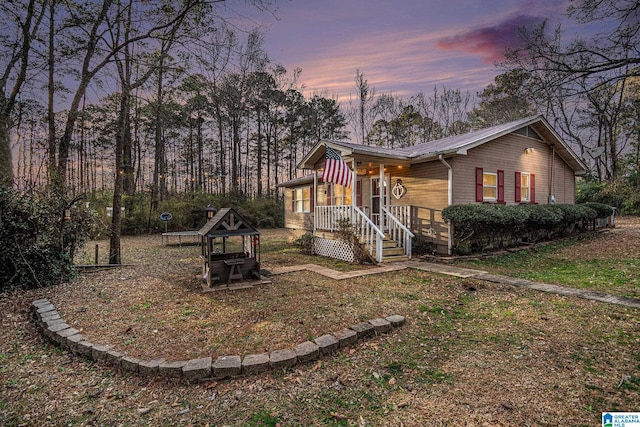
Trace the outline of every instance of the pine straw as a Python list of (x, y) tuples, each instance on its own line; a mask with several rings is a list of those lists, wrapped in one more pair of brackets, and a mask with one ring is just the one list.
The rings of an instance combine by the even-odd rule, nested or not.
[[(53, 288), (6, 295), (0, 301), (2, 320), (0, 350), (0, 425), (267, 425), (276, 420), (282, 425), (467, 425), (471, 426), (598, 425), (602, 410), (636, 410), (640, 395), (640, 313), (636, 310), (472, 280), (408, 271), (369, 276), (347, 281), (334, 281), (306, 271), (274, 277), (271, 285), (236, 292), (200, 293), (199, 247), (162, 246), (159, 237), (124, 238), (125, 262), (134, 262), (136, 266), (85, 274), (73, 282)], [(210, 355), (253, 353), (283, 348), (363, 320), (396, 313), (407, 316), (408, 323), (398, 330), (292, 371), (281, 371), (227, 381), (187, 385), (163, 379), (150, 380), (122, 374), (75, 357), (44, 343), (28, 319), (29, 302), (42, 296), (52, 300), (66, 320), (96, 342), (112, 344), (128, 354), (144, 358), (163, 357), (172, 360)], [(594, 253), (598, 240), (615, 246), (617, 251), (636, 251), (633, 236), (640, 227), (637, 222), (581, 243), (575, 254)], [(287, 236), (266, 232), (263, 239), (265, 269), (288, 262), (305, 263), (311, 261), (285, 248)], [(280, 242), (270, 249), (266, 236)], [(343, 270), (355, 268), (331, 261)]]

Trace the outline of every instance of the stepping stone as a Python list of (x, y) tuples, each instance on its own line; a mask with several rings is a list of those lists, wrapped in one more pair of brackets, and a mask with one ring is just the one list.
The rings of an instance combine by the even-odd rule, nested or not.
[(191, 382), (201, 381), (203, 379), (211, 377), (211, 373), (212, 357), (204, 357), (206, 358), (193, 359), (189, 360), (182, 368), (182, 372), (185, 379)]
[(319, 352), (319, 346), (314, 343), (310, 341), (306, 341), (302, 343), (295, 346), (294, 349), (299, 363), (304, 363), (318, 358), (320, 353)]
[(339, 346), (339, 342), (337, 338), (330, 334), (326, 334), (319, 337), (314, 340), (314, 342), (318, 347), (322, 355), (328, 355), (336, 351)]
[(213, 375), (217, 378), (223, 378), (236, 376), (240, 375), (242, 368), (242, 360), (240, 356), (234, 356), (219, 356), (216, 360), (212, 365)]
[(263, 372), (269, 369), (270, 365), (269, 355), (265, 354), (252, 354), (244, 357), (242, 364), (242, 373), (258, 373)]
[(159, 370), (159, 365), (166, 361), (163, 359), (152, 359), (154, 360), (142, 361), (139, 364), (139, 374), (143, 376), (154, 376), (158, 374)]
[(289, 349), (283, 349), (281, 350), (276, 350), (270, 353), (270, 364), (273, 369), (280, 369), (293, 366), (297, 363), (297, 355), (293, 350)]
[(357, 333), (351, 329), (345, 328), (333, 334), (339, 343), (339, 347), (342, 348), (354, 344), (357, 340)]
[(174, 361), (172, 362), (166, 362), (159, 364), (158, 369), (159, 374), (163, 376), (177, 378), (181, 377), (182, 373), (182, 369), (188, 361)]
[(386, 320), (390, 322), (391, 326), (396, 327), (403, 325), (405, 322), (405, 317), (400, 315), (392, 315), (386, 318)]
[(388, 320), (380, 318), (377, 318), (369, 320), (369, 322), (374, 328), (376, 334), (380, 334), (391, 330), (391, 324)]
[(373, 336), (375, 332), (374, 326), (369, 323), (362, 322), (357, 324), (350, 327), (350, 329), (354, 330), (357, 334), (358, 339), (362, 339)]

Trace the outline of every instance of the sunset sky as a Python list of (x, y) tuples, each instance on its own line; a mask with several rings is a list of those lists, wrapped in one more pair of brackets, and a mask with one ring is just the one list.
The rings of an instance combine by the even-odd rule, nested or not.
[(431, 92), (434, 86), (468, 90), (473, 94), (483, 89), (500, 71), (493, 63), (501, 60), (505, 47), (514, 45), (518, 28), (524, 25), (535, 25), (547, 18), (553, 27), (561, 20), (568, 37), (586, 31), (566, 21), (564, 13), (568, 2), (555, 0), (520, 1), (516, 0), (489, 1), (453, 0), (278, 0), (275, 17), (262, 17), (256, 22), (269, 26), (264, 29), (266, 49), (273, 61), (282, 64), (290, 71), (298, 67), (302, 69), (301, 81), (305, 86), (305, 95), (317, 93), (344, 100), (354, 91), (354, 77), (358, 68), (378, 94), (391, 92), (396, 95), (411, 95), (420, 91)]

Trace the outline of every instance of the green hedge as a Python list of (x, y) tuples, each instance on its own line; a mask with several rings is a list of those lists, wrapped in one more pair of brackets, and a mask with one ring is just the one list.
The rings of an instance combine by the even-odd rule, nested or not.
[(605, 217), (611, 214), (611, 207), (601, 204), (565, 205), (519, 205), (469, 204), (467, 205), (453, 205), (444, 209), (442, 213), (443, 219), (454, 227), (454, 252), (459, 254), (480, 252), (492, 248), (502, 248), (524, 242), (532, 242), (556, 238), (566, 234), (585, 229), (597, 218)]
[(86, 240), (91, 222), (90, 214), (79, 201), (71, 206), (69, 219), (65, 219), (65, 209), (69, 207), (61, 196), (42, 192), (22, 192), (12, 189), (0, 188), (0, 292), (15, 289), (26, 289), (54, 285), (68, 279), (74, 275), (73, 257), (77, 248)]

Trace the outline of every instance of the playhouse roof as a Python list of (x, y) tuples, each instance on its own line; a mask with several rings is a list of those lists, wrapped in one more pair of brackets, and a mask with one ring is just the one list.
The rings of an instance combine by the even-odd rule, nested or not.
[(259, 231), (248, 222), (245, 218), (232, 208), (222, 208), (217, 212), (215, 216), (206, 223), (198, 232), (199, 235), (213, 238), (220, 237), (242, 236), (249, 235), (258, 235)]

